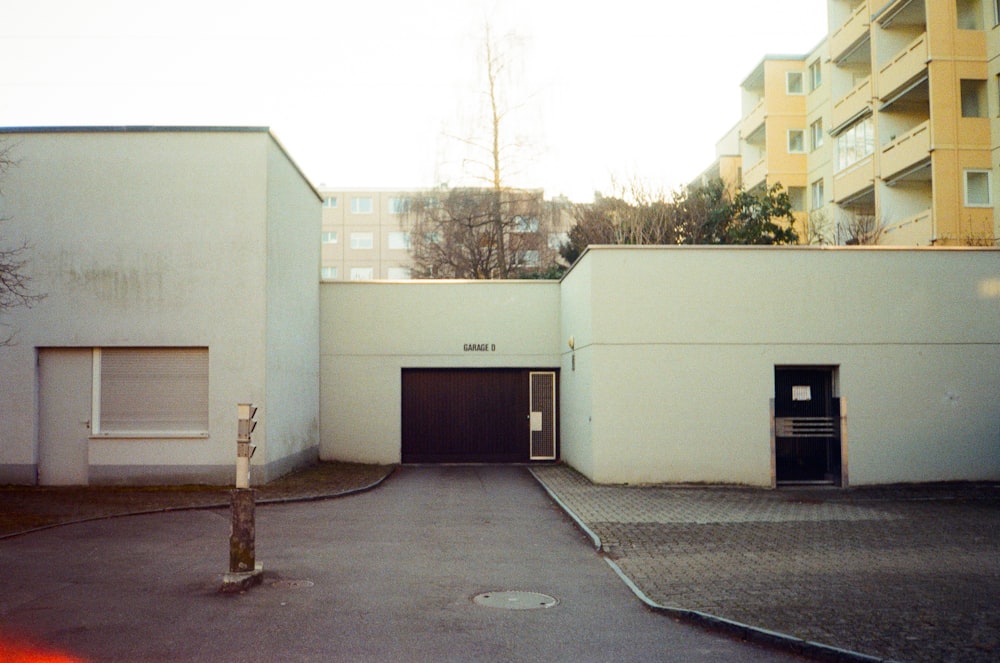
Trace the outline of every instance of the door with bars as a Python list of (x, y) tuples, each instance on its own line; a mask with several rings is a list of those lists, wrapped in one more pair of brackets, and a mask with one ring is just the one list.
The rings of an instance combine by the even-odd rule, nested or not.
[(530, 426), (530, 460), (556, 460), (556, 372), (530, 372), (529, 376)]

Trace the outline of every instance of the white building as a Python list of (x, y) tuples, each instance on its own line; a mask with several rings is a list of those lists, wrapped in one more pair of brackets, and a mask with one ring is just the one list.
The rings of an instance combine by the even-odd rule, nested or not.
[(17, 162), (3, 179), (5, 238), (30, 241), (32, 290), (47, 297), (33, 308), (8, 311), (1, 320), (16, 332), (16, 345), (0, 349), (0, 482), (59, 484), (99, 483), (232, 482), (236, 449), (236, 403), (249, 401), (261, 407), (255, 434), (254, 480), (266, 480), (316, 458), (318, 442), (318, 295), (320, 198), (267, 129), (121, 129), (4, 130), (0, 136)]
[(315, 459), (367, 462), (567, 462), (597, 483), (698, 482), (771, 486), (804, 481), (845, 486), (909, 481), (1000, 480), (1000, 250), (964, 248), (672, 247), (590, 247), (561, 281), (319, 282), (321, 199), (266, 129), (4, 130), (18, 163), (2, 181), (6, 238), (31, 242), (33, 289), (48, 296), (34, 308), (7, 311), (1, 321), (17, 332), (17, 345), (0, 348), (0, 484), (231, 482), (234, 476), (237, 402), (260, 406), (252, 480), (258, 484)]

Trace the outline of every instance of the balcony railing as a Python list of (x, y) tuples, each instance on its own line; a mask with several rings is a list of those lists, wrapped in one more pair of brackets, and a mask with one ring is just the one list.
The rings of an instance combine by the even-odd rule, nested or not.
[(846, 95), (834, 103), (831, 117), (833, 129), (841, 127), (853, 118), (857, 117), (870, 108), (872, 96), (872, 80), (869, 76)]
[(836, 62), (843, 57), (868, 33), (869, 27), (868, 15), (866, 2), (861, 2), (848, 19), (830, 36), (830, 45), (831, 59)]
[(906, 84), (916, 78), (927, 67), (928, 53), (926, 39), (927, 35), (924, 33), (899, 52), (888, 62), (880, 68), (878, 88), (882, 99), (886, 100), (890, 98)]
[(766, 155), (758, 161), (743, 171), (743, 184), (746, 189), (751, 189), (765, 180), (767, 172), (766, 164), (767, 160)]
[(912, 216), (899, 221), (890, 222), (885, 225), (879, 244), (901, 246), (915, 246), (930, 245), (933, 236), (932, 209), (927, 209)]
[(930, 124), (929, 120), (902, 135), (898, 136), (882, 147), (881, 153), (880, 166), (883, 179), (889, 179), (894, 175), (898, 174), (928, 158), (930, 151)]
[(745, 116), (742, 122), (742, 132), (744, 136), (748, 136), (758, 128), (764, 122), (766, 114), (765, 111), (765, 101), (762, 97)]
[(834, 175), (834, 200), (839, 203), (845, 202), (873, 187), (874, 181), (874, 160), (873, 155), (869, 155), (857, 163), (839, 172)]

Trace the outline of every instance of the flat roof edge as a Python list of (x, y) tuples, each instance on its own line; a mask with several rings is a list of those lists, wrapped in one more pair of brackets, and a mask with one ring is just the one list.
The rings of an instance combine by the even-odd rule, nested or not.
[(159, 133), (177, 132), (206, 133), (265, 133), (270, 131), (270, 127), (262, 126), (179, 126), (157, 125), (103, 125), (97, 126), (72, 125), (68, 126), (34, 126), (0, 127), (0, 134), (28, 133), (32, 134), (55, 133)]

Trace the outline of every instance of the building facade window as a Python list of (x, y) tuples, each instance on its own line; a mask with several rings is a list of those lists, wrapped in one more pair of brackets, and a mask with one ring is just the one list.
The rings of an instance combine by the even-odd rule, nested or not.
[(99, 435), (207, 435), (209, 427), (209, 358), (208, 347), (195, 348), (105, 348), (97, 350), (100, 360), (95, 362), (99, 372), (97, 383), (100, 393), (97, 399), (99, 410), (94, 416), (94, 432)]
[(957, 16), (957, 28), (967, 30), (980, 30), (984, 28), (983, 21), (983, 14), (981, 0), (956, 0)]
[(824, 139), (824, 135), (822, 119), (820, 119), (810, 124), (810, 146), (812, 151), (814, 151), (823, 145)]
[(810, 195), (811, 209), (821, 209), (824, 205), (824, 181), (822, 178), (815, 181), (810, 185)]
[(788, 152), (792, 154), (800, 154), (805, 152), (805, 132), (801, 129), (788, 129), (787, 140)]
[(800, 95), (804, 94), (804, 77), (802, 72), (786, 72), (786, 90), (788, 95)]
[(351, 212), (354, 214), (369, 214), (373, 213), (373, 197), (351, 197)]
[(338, 208), (338, 197), (325, 197), (323, 201), (323, 208)]
[(371, 267), (355, 267), (350, 269), (350, 280), (354, 281), (365, 280), (372, 280), (374, 277), (374, 269)]
[(990, 176), (991, 174), (989, 170), (966, 170), (964, 174), (964, 190), (965, 206), (970, 207), (992, 207), (992, 202)]
[(521, 266), (530, 267), (537, 267), (539, 264), (539, 251), (535, 250), (524, 250), (517, 253), (517, 264)]
[(801, 212), (806, 211), (806, 187), (789, 186), (787, 191), (789, 196), (792, 211), (797, 212)]
[(334, 244), (338, 243), (338, 231), (328, 231), (322, 233), (322, 244)]
[(410, 208), (410, 202), (409, 198), (401, 197), (390, 197), (388, 203), (390, 214), (405, 214), (409, 212)]
[(355, 233), (351, 233), (350, 240), (350, 249), (367, 250), (373, 248), (373, 233), (359, 232)]
[(332, 267), (322, 267), (321, 272), (321, 280), (334, 280), (338, 278), (338, 270), (336, 266)]
[(390, 232), (388, 236), (388, 248), (391, 250), (410, 250), (410, 234), (407, 232)]
[(969, 118), (975, 118), (988, 117), (986, 85), (986, 81), (978, 79), (961, 79), (960, 84), (961, 108), (962, 117)]
[(411, 280), (411, 272), (410, 268), (400, 267), (389, 267), (387, 270), (387, 278), (390, 280)]
[(513, 232), (522, 233), (530, 233), (537, 232), (539, 227), (539, 221), (536, 217), (518, 216), (514, 216)]
[(875, 145), (873, 119), (869, 116), (857, 122), (836, 137), (836, 171), (842, 170), (873, 154)]
[(550, 250), (558, 251), (565, 245), (569, 243), (569, 232), (558, 232), (556, 233), (549, 233), (548, 236), (547, 245)]
[(818, 59), (809, 65), (809, 71), (810, 91), (814, 91), (822, 86), (822, 62)]

